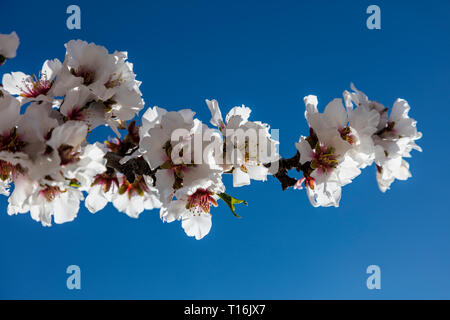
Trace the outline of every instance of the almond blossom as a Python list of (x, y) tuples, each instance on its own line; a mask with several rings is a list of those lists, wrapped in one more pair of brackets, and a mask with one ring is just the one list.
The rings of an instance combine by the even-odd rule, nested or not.
[(422, 133), (418, 132), (416, 126), (417, 122), (409, 116), (410, 107), (407, 101), (403, 99), (396, 99), (388, 118), (388, 109), (379, 103), (371, 101), (363, 92), (357, 90), (352, 83), (352, 88), (354, 92), (350, 93), (346, 91), (343, 95), (347, 97), (348, 104), (355, 103), (353, 104), (360, 106), (356, 109), (380, 113), (380, 118), (376, 132), (373, 132), (372, 137), (374, 148), (373, 153), (377, 168), (377, 181), (380, 189), (383, 193), (390, 188), (390, 186), (395, 179), (402, 180), (407, 180), (411, 175), (409, 169), (409, 165), (403, 158), (407, 158), (412, 157), (410, 153), (413, 149), (419, 151), (423, 150), (414, 142), (422, 137)]
[(309, 96), (304, 98), (307, 108), (306, 115), (311, 131), (311, 135), (307, 137), (302, 136), (296, 145), (297, 149), (300, 154), (300, 161), (301, 165), (308, 164), (309, 169), (304, 171), (305, 179), (312, 181), (306, 185), (308, 196), (313, 206), (338, 206), (341, 196), (341, 187), (351, 182), (353, 178), (360, 174), (360, 164), (351, 157), (349, 152), (357, 142), (354, 136), (354, 130), (348, 124), (348, 117), (347, 112), (340, 99), (336, 99), (328, 104), (323, 113), (317, 112), (316, 98)]
[(137, 218), (144, 210), (149, 210), (162, 207), (160, 202), (157, 190), (153, 186), (153, 182), (151, 178), (147, 176), (143, 176), (136, 179), (132, 184), (124, 177), (119, 177), (119, 186), (118, 193), (112, 198), (112, 202), (115, 208), (133, 218)]
[(105, 173), (101, 173), (95, 176), (93, 181), (88, 191), (87, 190), (88, 194), (85, 200), (85, 206), (91, 213), (95, 213), (101, 210), (111, 201), (118, 192), (119, 186), (119, 180), (115, 174), (107, 171)]
[(46, 60), (43, 65), (40, 74), (31, 76), (25, 74), (22, 72), (13, 72), (10, 74), (4, 74), (2, 80), (5, 91), (6, 90), (13, 95), (18, 95), (23, 103), (30, 101), (42, 101), (53, 102), (53, 97), (52, 95), (54, 87), (54, 81), (62, 66), (60, 61), (57, 59), (52, 60)]
[(237, 187), (249, 185), (251, 180), (266, 181), (270, 170), (263, 164), (274, 162), (279, 159), (279, 155), (277, 151), (277, 146), (278, 142), (271, 137), (269, 125), (258, 121), (249, 121), (251, 109), (243, 105), (232, 108), (223, 122), (222, 115), (217, 100), (205, 100), (211, 112), (212, 117), (210, 123), (217, 127), (224, 137), (225, 141), (225, 151), (223, 156), (225, 160), (224, 171), (232, 171), (233, 177), (233, 186)]
[(175, 195), (177, 199), (172, 201), (161, 209), (161, 215), (166, 222), (172, 222), (178, 220), (182, 220), (182, 227), (188, 236), (194, 237), (198, 240), (201, 239), (209, 233), (212, 225), (212, 216), (210, 210), (212, 205), (217, 207), (218, 194), (223, 193), (226, 189), (221, 181), (210, 180), (202, 183), (193, 184), (188, 187), (184, 187), (176, 191)]
[(79, 40), (73, 40), (66, 44), (66, 56), (61, 71), (56, 80), (55, 87), (55, 95), (60, 96), (66, 95), (71, 89), (79, 87), (86, 87), (93, 95), (93, 100), (103, 105), (103, 110), (105, 119), (102, 123), (108, 123), (108, 119), (114, 119), (125, 121), (132, 119), (144, 107), (144, 100), (141, 98), (142, 94), (139, 88), (141, 82), (136, 81), (132, 63), (126, 61), (128, 57), (126, 52), (117, 52), (110, 54), (106, 48), (94, 44)]
[[(375, 163), (377, 184), (383, 193), (396, 181), (411, 178), (410, 165), (405, 159), (411, 157), (412, 150), (422, 150), (415, 142), (422, 137), (415, 120), (409, 116), (410, 106), (405, 99), (396, 99), (391, 111), (379, 102), (373, 101), (351, 83), (351, 91), (344, 91), (343, 99), (337, 98), (328, 103), (323, 111), (319, 113), (317, 96), (309, 95), (304, 98), (306, 119), (310, 135), (301, 135), (292, 158), (284, 158), (279, 155), (276, 132), (266, 123), (250, 120), (251, 109), (245, 105), (233, 107), (224, 118), (217, 100), (205, 100), (211, 114), (210, 127), (198, 119), (192, 109), (167, 110), (159, 107), (147, 108), (140, 119), (132, 119), (145, 107), (140, 86), (126, 52), (118, 51), (111, 53), (104, 47), (81, 40), (68, 41), (63, 64), (57, 59), (45, 61), (40, 72), (32, 76), (19, 71), (3, 75), (0, 91), (0, 194), (8, 197), (7, 214), (12, 215), (29, 213), (31, 218), (45, 226), (73, 221), (79, 215), (82, 200), (88, 212), (101, 212), (110, 202), (116, 210), (136, 219), (145, 211), (158, 209), (162, 222), (179, 222), (187, 235), (198, 240), (208, 236), (212, 227), (213, 208), (224, 202), (237, 218), (235, 205), (247, 202), (225, 193), (224, 174), (232, 174), (234, 187), (250, 186), (251, 180), (267, 181), (271, 175), (280, 182), (283, 188), (305, 189), (310, 203), (315, 207), (340, 206), (342, 187), (351, 183), (367, 167)], [(16, 56), (19, 39), (14, 32), (8, 35), (0, 35), (0, 64)], [(116, 135), (104, 143), (92, 141), (91, 133), (101, 126), (109, 126)], [(295, 177), (292, 169), (304, 176)]]
[(15, 180), (15, 189), (9, 200), (8, 212), (10, 215), (20, 213), (25, 213), (29, 211), (33, 221), (41, 222), (43, 226), (52, 226), (52, 217), (55, 224), (59, 224), (73, 221), (76, 217), (80, 206), (80, 202), (84, 197), (81, 191), (75, 188), (49, 185), (41, 185), (36, 181), (28, 180), (24, 175)]

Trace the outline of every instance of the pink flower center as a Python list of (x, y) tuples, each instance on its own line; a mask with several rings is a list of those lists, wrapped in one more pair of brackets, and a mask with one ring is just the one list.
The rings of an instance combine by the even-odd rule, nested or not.
[(1, 160), (0, 161), (0, 179), (4, 181), (9, 179), (10, 176), (13, 169), (13, 166), (8, 162)]
[(337, 159), (338, 155), (335, 154), (335, 149), (332, 147), (326, 147), (318, 143), (313, 151), (311, 157), (313, 158), (310, 165), (312, 169), (316, 169), (323, 173), (330, 173), (333, 169), (337, 167), (338, 163)]
[(30, 98), (34, 98), (39, 96), (40, 95), (46, 95), (50, 89), (53, 83), (53, 81), (49, 81), (47, 78), (46, 74), (39, 74), (39, 78), (34, 75), (30, 78), (23, 82), (23, 86), (19, 89), (23, 92), (19, 96)]
[(121, 195), (126, 193), (127, 194), (129, 199), (136, 195), (140, 196), (144, 196), (144, 192), (149, 192), (149, 188), (146, 183), (143, 177), (138, 175), (133, 183), (130, 183), (125, 177), (118, 191)]
[(58, 148), (58, 153), (60, 157), (61, 163), (59, 164), (64, 165), (65, 165), (77, 162), (80, 160), (80, 156), (79, 158), (80, 153), (77, 149), (72, 146), (64, 144)]
[(63, 192), (63, 191), (60, 190), (59, 187), (53, 186), (45, 186), (45, 188), (38, 193), (42, 196), (49, 202), (53, 201), (57, 196)]
[(22, 151), (26, 144), (19, 136), (15, 127), (8, 132), (1, 134), (0, 135), (0, 151), (5, 151), (13, 153)]
[(83, 108), (81, 108), (76, 106), (68, 112), (67, 117), (70, 120), (80, 121), (84, 121), (85, 120), (85, 116), (83, 112)]
[(106, 194), (110, 189), (112, 185), (117, 185), (115, 186), (119, 187), (119, 182), (115, 174), (114, 174), (102, 173), (104, 174), (99, 174), (95, 176), (94, 181), (91, 186), (98, 185), (103, 186), (103, 189)]
[(188, 202), (186, 206), (186, 208), (192, 211), (197, 212), (202, 212), (209, 213), (210, 211), (210, 206), (211, 204), (216, 207), (217, 207), (217, 202), (212, 195), (214, 194), (206, 189), (200, 188), (195, 191), (196, 192), (188, 197)]
[(351, 134), (351, 130), (349, 126), (339, 129), (338, 130), (342, 139), (346, 141), (350, 144), (354, 144), (355, 142), (355, 136)]
[(80, 66), (77, 70), (73, 69), (74, 68), (70, 69), (71, 74), (75, 76), (75, 77), (79, 77), (83, 78), (83, 84), (87, 86), (91, 84), (95, 81), (95, 72), (86, 68), (82, 66)]

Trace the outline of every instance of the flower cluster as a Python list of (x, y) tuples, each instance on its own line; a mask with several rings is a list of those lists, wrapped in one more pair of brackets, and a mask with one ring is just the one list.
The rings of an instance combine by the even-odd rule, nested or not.
[[(118, 129), (128, 120), (132, 119), (144, 106), (139, 88), (140, 82), (136, 81), (132, 64), (126, 61), (128, 55), (124, 52), (109, 53), (104, 47), (78, 40), (66, 43), (66, 55), (63, 64), (57, 59), (45, 61), (40, 72), (34, 75), (28, 75), (22, 72), (14, 72), (3, 75), (0, 93), (0, 163), (2, 170), (0, 191), (8, 196), (10, 183), (14, 182), (14, 190), (9, 199), (8, 213), (13, 214), (30, 212), (33, 219), (47, 226), (52, 225), (52, 216), (55, 223), (71, 222), (77, 215), (80, 205), (80, 201), (84, 199), (83, 191), (89, 193), (85, 203), (89, 210), (93, 212), (101, 208), (101, 203), (95, 195), (101, 185), (102, 197), (111, 201), (120, 210), (135, 217), (135, 213), (123, 198), (131, 197), (133, 188), (124, 192), (122, 186), (128, 183), (125, 178), (107, 170), (105, 156), (107, 148), (101, 143), (88, 144), (86, 139), (89, 132), (99, 125), (108, 125), (119, 135)], [(0, 51), (5, 58), (13, 58), (19, 42), (16, 33), (0, 36)], [(152, 199), (155, 206), (159, 205), (158, 198)], [(154, 207), (146, 203), (144, 208), (151, 209)], [(147, 193), (148, 188), (140, 187)]]
[(344, 99), (335, 99), (328, 104), (322, 114), (317, 109), (318, 102), (316, 96), (308, 96), (304, 98), (306, 107), (305, 116), (310, 128), (310, 133), (308, 137), (302, 136), (296, 146), (300, 155), (299, 159), (304, 176), (294, 187), (301, 188), (304, 181), (309, 199), (313, 206), (338, 206), (341, 196), (341, 187), (349, 183), (360, 174), (362, 169), (375, 162), (377, 169), (377, 180), (380, 190), (385, 192), (395, 179), (405, 180), (411, 176), (408, 163), (402, 158), (409, 157), (412, 149), (421, 150), (414, 141), (421, 138), (421, 133), (417, 131), (416, 122), (407, 115), (410, 108), (406, 100), (398, 99), (395, 103), (388, 117), (388, 109), (377, 102), (369, 100), (365, 94), (355, 88), (352, 83), (352, 92), (345, 91), (343, 95)]
[[(384, 193), (395, 179), (404, 180), (411, 176), (406, 158), (412, 149), (421, 150), (414, 142), (421, 137), (408, 113), (410, 108), (406, 100), (398, 99), (390, 111), (352, 86), (352, 92), (345, 91), (343, 99), (335, 99), (327, 105), (323, 113), (318, 112), (316, 96), (305, 96), (306, 111), (305, 116), (310, 128), (309, 136), (302, 136), (296, 145), (297, 153), (293, 159), (282, 159), (278, 153), (277, 130), (271, 130), (268, 124), (250, 119), (251, 109), (243, 105), (232, 108), (224, 119), (217, 100), (205, 100), (211, 114), (210, 127), (197, 118), (191, 109), (172, 111), (159, 107), (147, 108), (138, 123), (133, 119), (144, 107), (140, 86), (126, 52), (110, 52), (104, 47), (78, 40), (67, 42), (64, 62), (57, 59), (44, 61), (41, 71), (33, 75), (17, 72), (3, 74), (0, 96), (0, 193), (8, 197), (8, 211), (9, 215), (29, 212), (32, 218), (46, 226), (76, 219), (82, 199), (89, 212), (99, 212), (110, 202), (119, 211), (135, 219), (145, 210), (158, 209), (163, 222), (179, 221), (187, 235), (200, 239), (209, 233), (212, 225), (212, 209), (222, 199), (236, 217), (235, 204), (246, 203), (227, 194), (222, 180), (223, 174), (232, 174), (234, 188), (249, 185), (252, 180), (266, 181), (270, 174), (281, 181), (283, 187), (305, 188), (313, 206), (339, 206), (341, 188), (361, 173), (361, 169), (376, 163), (378, 185)], [(20, 41), (14, 32), (9, 35), (0, 35), (0, 65), (15, 56)], [(102, 125), (110, 127), (117, 136), (112, 140), (90, 144), (86, 138), (94, 129)], [(303, 173), (303, 179), (295, 179), (286, 175), (292, 167)]]

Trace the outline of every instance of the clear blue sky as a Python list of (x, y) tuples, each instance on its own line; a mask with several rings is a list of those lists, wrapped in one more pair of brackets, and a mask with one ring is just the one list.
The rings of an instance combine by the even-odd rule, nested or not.
[[(18, 56), (1, 68), (1, 73), (20, 70), (27, 73), (37, 72), (46, 58), (64, 58), (64, 42), (79, 38), (105, 46), (110, 50), (128, 50), (148, 106), (156, 105), (170, 109), (192, 108), (203, 121), (210, 121), (204, 98), (216, 98), (224, 108), (244, 104), (253, 108), (252, 119), (270, 123), (271, 127), (280, 129), (281, 153), (288, 157), (295, 153), (294, 143), (307, 131), (302, 100), (306, 94), (317, 94), (322, 108), (332, 98), (339, 97), (352, 81), (372, 98), (390, 106), (398, 96), (407, 99), (412, 107), (411, 112), (424, 136), (419, 142), (425, 152), (414, 152), (410, 162), (413, 178), (406, 182), (397, 182), (387, 194), (379, 192), (375, 179), (375, 168), (371, 167), (344, 189), (340, 208), (312, 208), (303, 191), (281, 191), (278, 181), (257, 182), (246, 188), (232, 189), (230, 177), (225, 178), (229, 193), (248, 201), (249, 207), (239, 207), (240, 220), (233, 217), (224, 204), (213, 210), (213, 231), (200, 242), (186, 236), (178, 223), (162, 224), (157, 210), (145, 212), (137, 221), (117, 212), (110, 204), (103, 212), (93, 215), (83, 208), (74, 222), (45, 228), (26, 215), (9, 217), (6, 212), (7, 200), (3, 197), (0, 202), (0, 298), (46, 298), (69, 299), (92, 298), (205, 299), (337, 299), (450, 298), (450, 214), (448, 206), (450, 119), (449, 1), (223, 1), (128, 1), (35, 1), (31, 2), (2, 1), (0, 33), (16, 30), (21, 39)], [(73, 292), (66, 289), (66, 267), (72, 264), (80, 265), (82, 274), (82, 290)], [(66, 7), (78, 3), (82, 12), (82, 29), (74, 32), (66, 28)], [(366, 29), (366, 9), (372, 3), (381, 7), (382, 30)], [(381, 266), (381, 291), (366, 289), (366, 267), (373, 264)], [(104, 137), (103, 131), (91, 137)]]

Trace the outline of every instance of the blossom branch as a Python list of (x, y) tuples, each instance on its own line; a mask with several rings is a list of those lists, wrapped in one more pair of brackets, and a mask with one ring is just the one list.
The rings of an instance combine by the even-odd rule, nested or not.
[[(237, 217), (234, 205), (246, 202), (226, 194), (222, 174), (233, 174), (233, 187), (249, 186), (252, 180), (265, 181), (272, 174), (280, 183), (283, 191), (291, 187), (301, 190), (303, 182), (309, 200), (314, 207), (339, 206), (343, 187), (351, 182), (368, 166), (376, 164), (376, 180), (381, 191), (386, 192), (395, 180), (405, 180), (411, 177), (407, 160), (413, 149), (421, 151), (415, 142), (422, 136), (416, 127), (416, 121), (408, 116), (410, 107), (406, 100), (397, 99), (388, 115), (388, 109), (351, 85), (352, 92), (344, 91), (343, 98), (332, 99), (323, 112), (318, 112), (317, 96), (305, 96), (305, 117), (310, 128), (309, 137), (302, 136), (295, 145), (297, 152), (292, 158), (280, 158), (275, 137), (268, 124), (250, 119), (251, 109), (243, 105), (234, 107), (223, 117), (217, 100), (205, 100), (211, 114), (211, 128), (194, 116), (195, 112), (188, 109), (172, 111), (157, 107), (147, 108), (139, 121), (139, 128), (133, 120), (144, 108), (144, 100), (126, 51), (110, 53), (105, 47), (79, 40), (72, 40), (66, 44), (65, 61), (46, 60), (37, 76), (16, 72), (4, 74), (0, 87), (0, 193), (9, 197), (11, 184), (16, 185), (8, 202), (8, 215), (33, 211), (32, 218), (46, 226), (76, 219), (82, 199), (91, 213), (100, 212), (110, 201), (118, 211), (136, 219), (145, 210), (159, 209), (161, 219), (166, 222), (180, 221), (187, 235), (200, 239), (210, 232), (212, 224), (211, 206), (216, 206), (221, 198)], [(90, 144), (85, 137), (98, 126), (108, 126), (120, 137), (120, 130), (129, 130), (124, 138)], [(19, 39), (14, 32), (8, 35), (0, 35), (0, 65), (15, 57)], [(289, 176), (291, 169), (303, 173), (300, 180)]]
[(122, 156), (116, 153), (112, 152), (107, 152), (104, 157), (107, 160), (106, 165), (107, 168), (115, 170), (125, 175), (125, 176), (130, 183), (134, 182), (137, 176), (147, 175), (154, 178), (157, 170), (152, 170), (146, 161), (142, 157), (132, 158), (125, 162), (126, 163), (121, 164)]

